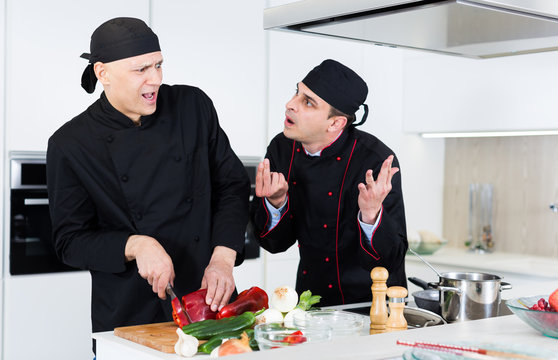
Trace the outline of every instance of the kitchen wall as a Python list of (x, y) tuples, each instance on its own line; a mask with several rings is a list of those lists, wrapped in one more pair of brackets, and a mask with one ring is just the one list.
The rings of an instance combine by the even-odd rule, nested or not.
[[(4, 111), (5, 107), (4, 84), (0, 80), (0, 168), (0, 236), (3, 240), (0, 244), (0, 324), (0, 333), (4, 333), (3, 323), (4, 295), (4, 272), (7, 265), (4, 260), (4, 254), (6, 254), (7, 243), (4, 239), (5, 228), (4, 224), (5, 204), (3, 200), (7, 191), (4, 183), (6, 162), (4, 160), (5, 139), (6, 135)], [(5, 0), (0, 0), (0, 79), (5, 79), (5, 17)], [(0, 336), (0, 359), (2, 358), (3, 338), (4, 337)]]
[(493, 239), (496, 251), (556, 257), (558, 253), (558, 214), (549, 209), (550, 203), (558, 203), (558, 136), (527, 136), (521, 137), (472, 138), (446, 139), (443, 234), (449, 241), (451, 245), (463, 247), (468, 234), (469, 184), (475, 182), (492, 183), (494, 187), (493, 200)]

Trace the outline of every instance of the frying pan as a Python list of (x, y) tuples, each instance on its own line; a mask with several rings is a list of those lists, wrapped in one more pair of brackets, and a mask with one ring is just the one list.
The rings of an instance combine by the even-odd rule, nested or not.
[(436, 314), (441, 315), (441, 309), (439, 301), (439, 291), (434, 289), (429, 289), (428, 283), (426, 281), (419, 279), (415, 277), (409, 277), (408, 280), (412, 283), (424, 289), (424, 290), (413, 292), (412, 295), (416, 304), (418, 307), (435, 313)]

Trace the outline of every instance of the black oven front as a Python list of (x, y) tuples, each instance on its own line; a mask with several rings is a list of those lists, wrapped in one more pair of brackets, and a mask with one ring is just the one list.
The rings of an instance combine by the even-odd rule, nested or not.
[(9, 267), (11, 275), (36, 274), (78, 270), (62, 263), (55, 254), (52, 239), (52, 231), (49, 212), (46, 179), (46, 157), (44, 152), (11, 152), (10, 157), (10, 244)]

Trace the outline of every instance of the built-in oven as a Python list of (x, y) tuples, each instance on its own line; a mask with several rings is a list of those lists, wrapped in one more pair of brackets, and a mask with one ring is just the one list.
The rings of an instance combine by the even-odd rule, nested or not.
[(10, 275), (36, 274), (78, 270), (62, 263), (55, 254), (52, 239), (52, 231), (49, 212), (46, 177), (46, 154), (42, 152), (10, 152), (10, 232), (9, 263)]

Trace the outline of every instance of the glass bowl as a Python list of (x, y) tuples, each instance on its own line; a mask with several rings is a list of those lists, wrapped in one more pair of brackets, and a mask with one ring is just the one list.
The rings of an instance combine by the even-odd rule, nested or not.
[(430, 255), (432, 254), (447, 244), (447, 240), (443, 240), (439, 242), (428, 242), (417, 240), (416, 241), (409, 239), (409, 247), (417, 253), (421, 255)]
[(331, 327), (313, 328), (311, 329), (307, 328), (285, 327), (278, 323), (257, 324), (254, 329), (254, 336), (258, 344), (259, 349), (263, 350), (286, 347), (312, 342), (327, 341), (331, 339), (332, 333)]
[[(293, 322), (295, 326), (299, 328), (316, 329), (324, 327), (330, 327), (332, 330), (332, 337), (335, 338), (354, 335), (363, 335), (364, 323), (365, 316), (345, 311), (335, 310), (312, 310), (294, 316)], [(366, 334), (368, 334), (368, 329), (366, 329)]]
[(554, 338), (558, 338), (558, 312), (554, 312), (531, 310), (524, 306), (525, 305), (529, 307), (533, 306), (541, 297), (548, 301), (548, 295), (540, 295), (538, 296), (524, 297), (507, 300), (506, 304), (509, 309), (523, 321), (546, 336)]

